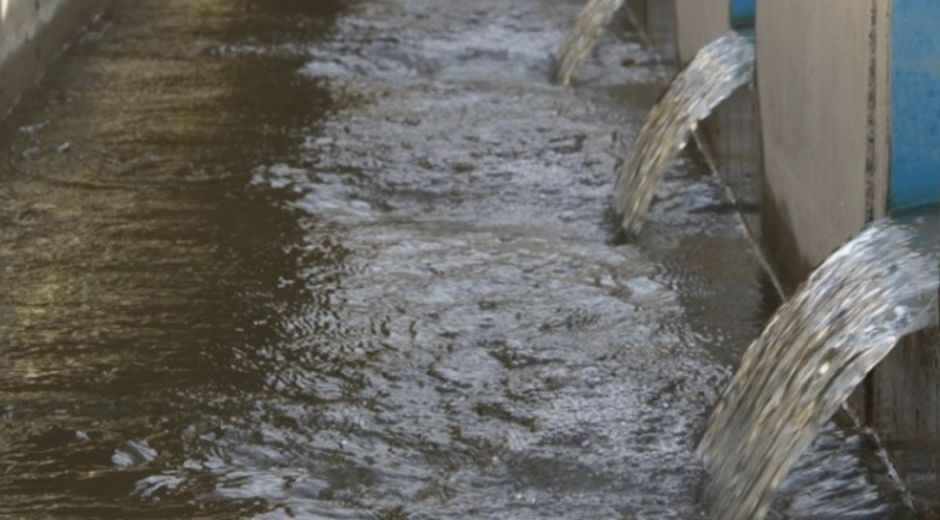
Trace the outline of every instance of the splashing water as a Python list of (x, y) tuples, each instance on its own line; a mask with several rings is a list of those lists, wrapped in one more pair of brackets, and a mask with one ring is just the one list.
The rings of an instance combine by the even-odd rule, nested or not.
[(622, 7), (624, 0), (590, 0), (579, 14), (572, 29), (559, 48), (556, 54), (558, 65), (558, 81), (567, 86), (569, 85), (587, 58), (618, 10)]
[(622, 218), (622, 226), (628, 235), (635, 236), (641, 231), (658, 182), (665, 168), (685, 146), (690, 134), (696, 129), (698, 122), (706, 118), (716, 106), (726, 99), (738, 88), (752, 80), (754, 65), (754, 46), (752, 41), (732, 31), (721, 36), (701, 49), (690, 64), (679, 74), (651, 112), (627, 158), (621, 162), (615, 193), (615, 209)]
[(749, 347), (737, 372), (714, 411), (698, 451), (709, 475), (704, 497), (715, 518), (730, 519), (764, 518), (783, 478), (800, 455), (808, 448), (819, 431), (867, 374), (894, 347), (902, 336), (927, 326), (937, 311), (932, 307), (938, 288), (937, 218), (920, 217), (903, 222), (888, 220), (876, 222), (830, 257), (777, 313), (760, 338)]

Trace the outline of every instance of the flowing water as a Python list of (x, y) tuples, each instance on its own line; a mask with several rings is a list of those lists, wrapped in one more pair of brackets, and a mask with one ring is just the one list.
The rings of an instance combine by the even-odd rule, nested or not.
[[(0, 129), (0, 518), (411, 518), (604, 518), (695, 519), (705, 515), (696, 497), (704, 473), (694, 450), (706, 417), (746, 345), (756, 336), (778, 302), (721, 186), (693, 156), (681, 156), (662, 181), (670, 196), (652, 209), (649, 234), (635, 244), (619, 243), (607, 216), (614, 158), (608, 155), (614, 131), (636, 131), (662, 87), (656, 62), (637, 34), (602, 41), (585, 65), (585, 80), (577, 91), (546, 83), (555, 47), (580, 5), (570, 0), (136, 0), (111, 3), (112, 13), (65, 56)], [(791, 518), (880, 518), (905, 509), (861, 432), (831, 422), (773, 511)]]
[(624, 0), (589, 0), (577, 17), (573, 27), (561, 45), (556, 52), (557, 78), (560, 83), (569, 86), (592, 51), (617, 12), (623, 7)]
[(921, 217), (904, 221), (885, 220), (874, 224), (831, 256), (775, 315), (760, 338), (748, 349), (735, 376), (715, 410), (699, 449), (710, 477), (705, 494), (715, 518), (734, 520), (765, 517), (774, 495), (793, 464), (872, 368), (890, 352), (902, 336), (927, 326), (936, 316), (936, 297), (940, 276), (936, 218)]
[(622, 227), (628, 236), (637, 236), (642, 229), (657, 187), (663, 172), (684, 148), (699, 122), (705, 118), (737, 89), (751, 80), (754, 67), (754, 46), (751, 40), (732, 31), (716, 39), (701, 49), (687, 67), (680, 72), (652, 110), (634, 143), (619, 168), (614, 198), (615, 210), (622, 219)]

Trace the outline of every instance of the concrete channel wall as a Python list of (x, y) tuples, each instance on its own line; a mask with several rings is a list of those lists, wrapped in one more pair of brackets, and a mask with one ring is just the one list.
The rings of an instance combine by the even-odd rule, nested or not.
[(675, 0), (675, 8), (676, 26), (683, 29), (676, 34), (678, 50), (681, 63), (686, 64), (691, 60), (699, 49), (729, 29), (729, 21), (730, 17), (728, 0)]
[(106, 0), (0, 0), (0, 117), (7, 113), (19, 98), (41, 75), (43, 71), (60, 52), (63, 46), (74, 40), (89, 21), (106, 6)]
[[(757, 73), (753, 88), (741, 90), (700, 127), (700, 143), (735, 197), (752, 233), (786, 292), (792, 292), (826, 257), (870, 221), (888, 213), (893, 165), (898, 162), (899, 143), (891, 143), (892, 9), (902, 2), (915, 3), (921, 0), (759, 0), (756, 19)], [(879, 366), (851, 400), (852, 409), (880, 436), (894, 464), (923, 509), (936, 508), (940, 498), (940, 340), (937, 331), (928, 331), (907, 339)], [(676, 56), (677, 65), (688, 63), (700, 47), (729, 28), (727, 0), (632, 0), (629, 7), (645, 14), (638, 19), (657, 34), (650, 40)], [(657, 12), (667, 20), (654, 20)]]
[(786, 287), (792, 288), (815, 266), (822, 262), (834, 249), (855, 235), (866, 222), (885, 213), (887, 198), (887, 70), (884, 60), (888, 44), (887, 9), (886, 2), (849, 0), (792, 0), (785, 2), (761, 2), (756, 25), (759, 68), (757, 78), (762, 129), (764, 178), (763, 222), (765, 246)]

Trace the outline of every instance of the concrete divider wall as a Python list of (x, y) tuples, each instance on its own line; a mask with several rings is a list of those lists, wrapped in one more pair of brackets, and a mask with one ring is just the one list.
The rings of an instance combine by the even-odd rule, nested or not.
[(730, 28), (729, 0), (675, 0), (676, 25), (678, 29), (676, 36), (680, 61), (683, 65), (689, 63), (698, 50), (712, 40), (719, 36)]
[[(895, 0), (830, 0), (826, 2), (811, 0), (761, 1), (756, 22), (759, 102), (762, 134), (764, 194), (762, 202), (763, 245), (788, 288), (792, 288), (835, 249), (856, 234), (866, 223), (887, 213), (890, 178), (903, 172), (890, 170), (904, 150), (891, 144), (891, 108), (892, 90), (901, 86), (891, 84), (891, 59), (896, 29), (892, 16)], [(922, 509), (936, 508), (940, 494), (940, 344), (936, 329), (906, 338), (873, 372), (852, 400), (853, 409), (878, 433), (897, 469)]]
[(0, 117), (7, 113), (21, 94), (33, 84), (45, 68), (59, 53), (62, 47), (76, 37), (81, 27), (85, 25), (96, 12), (100, 12), (106, 5), (106, 0), (0, 0)]
[[(791, 292), (834, 250), (857, 233), (866, 223), (887, 213), (892, 156), (890, 133), (892, 10), (894, 0), (759, 0), (756, 20), (757, 74), (754, 90), (744, 89), (729, 100), (702, 126), (705, 150), (738, 199), (749, 226), (786, 291)], [(940, 337), (935, 329), (906, 339), (874, 372), (851, 400), (852, 409), (879, 434), (899, 472), (923, 509), (936, 507), (940, 495)], [(680, 63), (687, 63), (701, 46), (728, 28), (726, 2), (707, 0), (633, 0), (646, 5), (647, 26), (670, 27)], [(674, 19), (667, 23), (651, 21), (653, 4), (658, 11), (672, 12)], [(659, 34), (654, 43), (669, 37)]]
[(677, 31), (676, 25), (677, 19), (676, 6), (673, 0), (664, 1), (636, 0), (627, 0), (626, 5), (631, 12), (635, 21), (640, 25), (640, 29), (644, 31), (651, 44), (655, 46), (664, 64), (668, 67), (675, 66), (678, 61), (678, 50), (676, 37)]
[(856, 234), (867, 221), (884, 213), (887, 199), (887, 113), (886, 108), (887, 70), (877, 57), (887, 54), (888, 32), (886, 1), (830, 0), (761, 1), (756, 22), (758, 71), (757, 82), (761, 120), (764, 175), (763, 222), (764, 246), (788, 290), (805, 278), (811, 268), (822, 262), (833, 250)]
[(0, 63), (5, 62), (14, 51), (33, 38), (38, 28), (49, 23), (65, 4), (65, 0), (48, 0), (40, 2), (0, 0)]

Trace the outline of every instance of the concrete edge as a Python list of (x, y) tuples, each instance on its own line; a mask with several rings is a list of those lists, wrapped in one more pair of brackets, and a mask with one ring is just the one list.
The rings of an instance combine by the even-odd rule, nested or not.
[(23, 40), (15, 43), (16, 47), (6, 51), (6, 57), (0, 60), (0, 119), (4, 118), (11, 112), (22, 95), (39, 82), (45, 71), (71, 43), (78, 39), (84, 29), (106, 9), (111, 0), (69, 0), (57, 9), (48, 21), (36, 20), (32, 22), (32, 26), (24, 29), (29, 31)]

